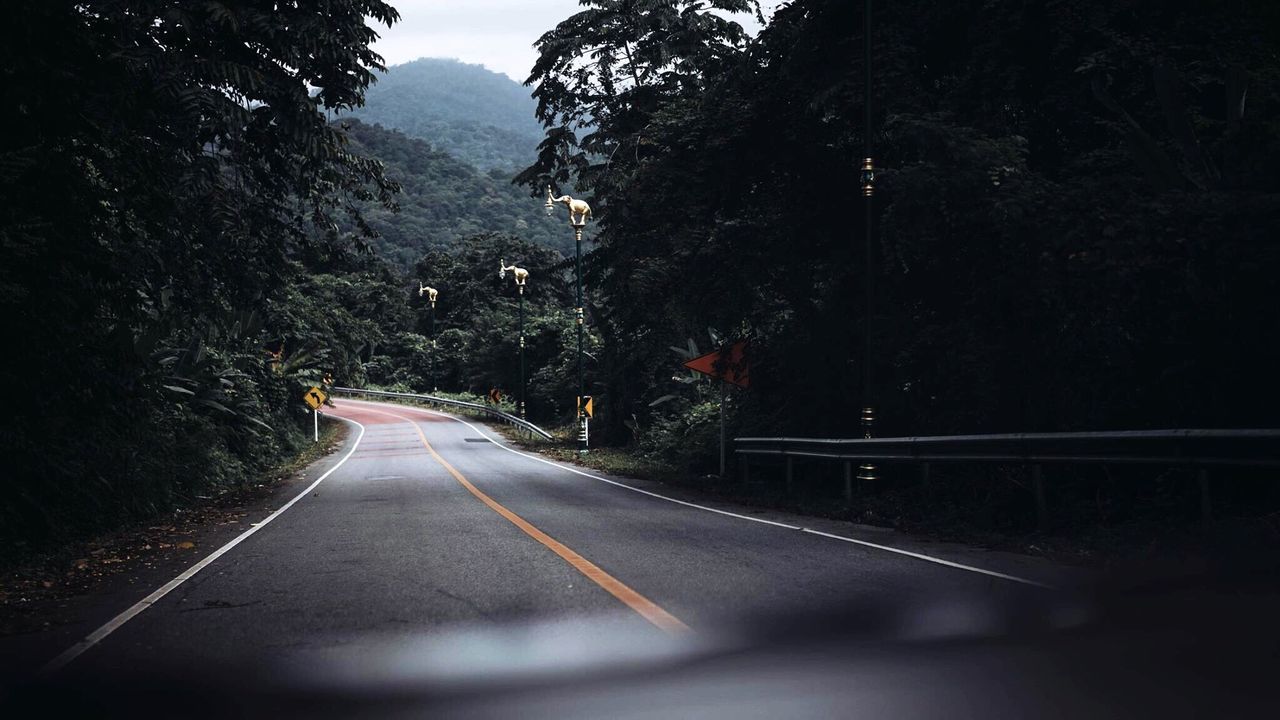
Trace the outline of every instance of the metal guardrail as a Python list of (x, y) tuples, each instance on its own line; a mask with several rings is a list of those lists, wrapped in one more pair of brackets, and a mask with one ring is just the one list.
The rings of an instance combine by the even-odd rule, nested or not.
[(736, 454), (774, 455), (839, 459), (918, 462), (973, 461), (1025, 463), (1131, 463), (1182, 466), (1234, 465), (1280, 467), (1280, 429), (1250, 429), (1246, 430), (1182, 430), (972, 435), (858, 439), (768, 438), (736, 438)]
[(793, 482), (794, 458), (838, 459), (845, 463), (846, 498), (851, 496), (853, 462), (918, 463), (926, 483), (931, 463), (973, 462), (1030, 465), (1039, 525), (1042, 529), (1048, 524), (1041, 467), (1046, 464), (1140, 464), (1197, 469), (1200, 483), (1202, 516), (1206, 522), (1212, 518), (1207, 469), (1217, 466), (1256, 467), (1280, 467), (1280, 429), (1203, 430), (1198, 428), (1177, 430), (1006, 434), (857, 439), (773, 438), (736, 438), (735, 454), (743, 456), (744, 477), (749, 475), (747, 459), (753, 456), (773, 456), (785, 459), (787, 487)]
[(431, 404), (462, 409), (480, 413), (503, 421), (549, 440), (554, 439), (551, 434), (530, 422), (486, 405), (427, 395), (354, 388), (333, 387), (331, 392), (339, 394), (414, 400)]

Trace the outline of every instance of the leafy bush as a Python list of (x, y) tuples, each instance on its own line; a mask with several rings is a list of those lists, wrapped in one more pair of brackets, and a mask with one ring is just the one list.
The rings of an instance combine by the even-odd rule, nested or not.
[(719, 402), (686, 403), (681, 409), (669, 409), (655, 415), (639, 435), (639, 448), (642, 454), (651, 459), (664, 464), (698, 473), (712, 473), (718, 471), (718, 456), (720, 419)]

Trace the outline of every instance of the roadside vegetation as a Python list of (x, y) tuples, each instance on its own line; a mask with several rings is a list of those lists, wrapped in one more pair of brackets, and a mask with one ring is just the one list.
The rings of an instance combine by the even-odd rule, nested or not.
[[(348, 153), (346, 140), (325, 114), (358, 104), (381, 61), (368, 47), (376, 34), (365, 22), (389, 24), (398, 17), (391, 5), (373, 0), (341, 0), (321, 10), (282, 5), (271, 12), (251, 2), (164, 5), (128, 0), (120, 2), (31, 3), (13, 17), (10, 40), (2, 45), (7, 131), (0, 140), (0, 327), (12, 346), (0, 368), (8, 409), (0, 419), (6, 466), (0, 504), (0, 553), (22, 555), (182, 506), (199, 497), (255, 482), (265, 469), (301, 448), (308, 416), (299, 398), (332, 367), (328, 347), (350, 347), (345, 328), (333, 328), (333, 307), (301, 302), (307, 285), (361, 302), (377, 301), (347, 287), (367, 272), (340, 260), (354, 255), (357, 244), (334, 230), (339, 219), (360, 226), (347, 210), (370, 199), (389, 204), (396, 189), (377, 162)], [(343, 266), (341, 276), (324, 281), (325, 268)], [(284, 348), (279, 363), (266, 354)]]

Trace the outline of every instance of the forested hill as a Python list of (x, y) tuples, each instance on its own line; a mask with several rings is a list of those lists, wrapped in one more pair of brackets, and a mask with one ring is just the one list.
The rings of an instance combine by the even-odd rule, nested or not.
[(408, 269), (429, 250), (442, 247), (454, 238), (488, 232), (509, 232), (542, 246), (558, 249), (563, 253), (572, 252), (572, 236), (564, 232), (554, 233), (555, 225), (543, 221), (542, 200), (529, 196), (527, 189), (511, 185), (509, 172), (496, 169), (483, 172), (445, 152), (399, 132), (353, 120), (345, 120), (347, 134), (356, 153), (379, 159), (386, 163), (386, 175), (401, 185), (403, 191), (397, 198), (399, 212), (393, 212), (373, 202), (363, 209), (366, 220), (381, 236), (371, 242), (378, 254), (401, 269)]
[(492, 72), (479, 65), (470, 65), (453, 60), (426, 58), (390, 67), (367, 92), (366, 105), (344, 116), (402, 131), (409, 136), (422, 139), (481, 170), (522, 168), (529, 164), (542, 135), (541, 127), (534, 117), (535, 105), (527, 89), (504, 75)]

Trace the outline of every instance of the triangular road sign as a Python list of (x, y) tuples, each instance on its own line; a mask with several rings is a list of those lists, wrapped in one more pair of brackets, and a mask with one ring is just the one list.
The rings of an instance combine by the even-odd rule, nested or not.
[[(743, 358), (745, 342), (740, 341), (727, 348), (709, 353), (685, 362), (683, 366), (689, 369), (744, 388), (749, 387), (749, 375), (747, 366)], [(716, 368), (717, 363), (722, 365), (723, 372), (719, 372)]]

